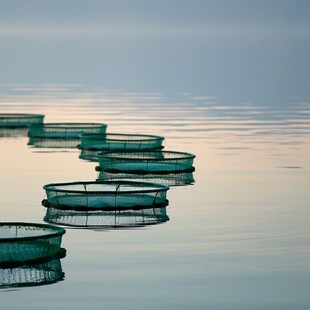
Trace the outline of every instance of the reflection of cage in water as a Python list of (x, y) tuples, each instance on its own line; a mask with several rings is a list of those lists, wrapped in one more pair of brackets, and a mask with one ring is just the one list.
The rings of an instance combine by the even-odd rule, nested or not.
[(142, 174), (131, 173), (111, 172), (101, 170), (99, 171), (97, 180), (98, 182), (108, 180), (124, 180), (142, 182), (147, 182), (158, 183), (163, 184), (169, 186), (182, 186), (194, 184), (195, 181), (192, 172), (186, 172), (159, 174), (154, 173)]
[(29, 137), (44, 138), (60, 138), (79, 139), (81, 134), (86, 133), (98, 133), (105, 134), (107, 125), (103, 124), (93, 123), (47, 123), (45, 124), (35, 124), (30, 126), (29, 131)]
[(14, 138), (23, 137), (27, 137), (28, 133), (28, 127), (0, 127), (0, 138)]
[(100, 152), (97, 150), (91, 150), (85, 149), (81, 149), (81, 151), (79, 157), (80, 159), (92, 162), (98, 162), (99, 160), (97, 156), (97, 154)]
[(0, 113), (0, 127), (26, 127), (32, 124), (41, 124), (43, 123), (44, 115), (38, 114), (29, 114), (21, 113), (23, 114), (5, 113)]
[(0, 289), (10, 288), (15, 287), (20, 287), (37, 286), (50, 284), (55, 283), (64, 279), (65, 274), (62, 269), (61, 263), (59, 258), (53, 258), (53, 259), (40, 263), (23, 265), (18, 267), (0, 268)]
[(166, 207), (156, 208), (150, 208), (135, 210), (133, 209), (108, 211), (98, 210), (86, 211), (64, 210), (56, 209), (51, 207), (47, 209), (44, 221), (60, 225), (78, 227), (98, 227), (134, 227), (150, 225), (154, 225), (166, 222), (169, 218), (166, 212)]
[(63, 234), (66, 233), (64, 229), (50, 225), (42, 224), (25, 223), (15, 222), (2, 222), (0, 225), (0, 266), (4, 267), (9, 266), (16, 266), (28, 263), (38, 263), (50, 259), (59, 253)]
[(99, 160), (99, 166), (97, 170), (111, 171), (116, 172), (148, 173), (186, 172), (194, 172), (193, 161), (196, 156), (190, 153), (170, 151), (148, 151), (146, 152), (101, 152), (96, 155)]
[(162, 143), (164, 138), (160, 136), (149, 135), (135, 134), (117, 134), (110, 133), (106, 134), (85, 134), (81, 135), (81, 143), (80, 145), (81, 149), (100, 150), (146, 150), (159, 149), (163, 148)]
[(91, 182), (78, 182), (47, 184), (43, 187), (46, 191), (47, 199), (43, 200), (42, 204), (47, 207), (52, 207), (64, 209), (69, 209), (86, 210), (95, 209), (114, 210), (118, 208), (124, 209), (127, 208), (158, 207), (167, 205), (166, 193), (169, 187), (164, 185), (152, 183), (123, 181), (115, 181)]
[(33, 147), (40, 148), (75, 148), (77, 147), (79, 143), (79, 139), (65, 139), (57, 138), (59, 139), (49, 138), (39, 138), (31, 137), (30, 139), (29, 137), (28, 145)]

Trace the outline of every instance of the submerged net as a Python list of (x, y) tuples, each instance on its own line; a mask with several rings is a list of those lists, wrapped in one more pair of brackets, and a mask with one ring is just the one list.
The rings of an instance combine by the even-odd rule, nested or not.
[(107, 125), (103, 124), (91, 123), (49, 123), (47, 124), (39, 124), (31, 125), (29, 129), (29, 137), (44, 138), (60, 138), (79, 139), (80, 135), (84, 133), (96, 133), (105, 134)]
[(169, 218), (166, 212), (166, 207), (156, 208), (151, 208), (136, 210), (124, 210), (104, 211), (100, 210), (94, 211), (86, 211), (64, 210), (56, 209), (51, 207), (47, 209), (44, 220), (50, 223), (67, 226), (82, 227), (135, 227), (149, 225), (154, 225), (166, 222)]
[(63, 280), (65, 275), (62, 269), (61, 263), (59, 258), (55, 258), (48, 261), (41, 263), (22, 265), (24, 266), (5, 268), (0, 268), (0, 288), (2, 289), (14, 287), (20, 287), (35, 286), (51, 284)]
[(146, 174), (127, 173), (117, 172), (112, 172), (100, 170), (102, 171), (99, 171), (97, 181), (114, 180), (124, 180), (142, 182), (147, 182), (158, 183), (163, 184), (169, 186), (182, 186), (187, 185), (194, 184), (195, 181), (192, 172), (169, 173), (163, 174), (150, 173)]
[(40, 148), (75, 148), (77, 147), (79, 143), (79, 139), (64, 139), (58, 138), (60, 139), (46, 138), (37, 138), (31, 137), (28, 142), (28, 145), (33, 147)]
[(27, 137), (28, 133), (28, 128), (26, 127), (0, 127), (0, 138), (12, 138), (23, 137)]
[(38, 114), (21, 114), (5, 113), (1, 113), (0, 116), (0, 127), (26, 127), (32, 124), (41, 124), (43, 123), (44, 115)]
[(79, 157), (80, 159), (92, 162), (97, 162), (99, 161), (97, 155), (100, 152), (97, 150), (81, 149), (81, 151)]
[(60, 248), (62, 236), (65, 232), (65, 229), (44, 224), (20, 223), (0, 223), (0, 266), (9, 266), (22, 265), (26, 263), (30, 263), (41, 262), (50, 259), (55, 256), (60, 252)]
[(105, 181), (103, 182), (77, 182), (67, 183), (49, 184), (42, 187), (46, 190), (47, 199), (43, 200), (42, 204), (47, 207), (54, 207), (64, 209), (69, 209), (84, 210), (95, 209), (114, 210), (120, 208), (120, 209), (167, 206), (166, 192), (170, 188), (160, 184), (140, 182), (118, 181)]
[(83, 134), (81, 137), (81, 142), (80, 146), (82, 149), (99, 150), (144, 150), (159, 149), (163, 148), (162, 144), (164, 137), (151, 135), (115, 134), (110, 133), (105, 135), (99, 134)]
[(189, 153), (166, 151), (150, 151), (146, 152), (108, 152), (106, 153), (102, 152), (97, 154), (99, 161), (99, 166), (97, 170), (120, 172), (143, 173), (150, 173), (185, 172), (190, 172), (194, 171), (193, 162), (195, 155)]

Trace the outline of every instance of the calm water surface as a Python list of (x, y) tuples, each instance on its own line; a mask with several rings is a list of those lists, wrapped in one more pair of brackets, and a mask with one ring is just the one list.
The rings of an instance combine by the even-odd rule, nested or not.
[[(168, 193), (169, 205), (166, 211), (170, 221), (161, 224), (130, 229), (82, 229), (68, 228), (62, 241), (68, 255), (61, 260), (61, 268), (65, 275), (64, 280), (48, 285), (3, 289), (0, 302), (1, 309), (238, 309), (309, 309), (310, 305), (310, 252), (309, 203), (310, 165), (309, 161), (310, 141), (310, 104), (296, 101), (282, 109), (245, 104), (232, 106), (219, 103), (216, 98), (185, 93), (173, 96), (157, 93), (125, 93), (117, 90), (91, 89), (77, 85), (1, 85), (0, 113), (12, 112), (42, 113), (46, 115), (45, 122), (100, 122), (108, 124), (108, 133), (145, 133), (165, 136), (165, 149), (196, 153), (194, 178), (195, 182), (191, 185), (172, 187)], [(0, 216), (2, 221), (43, 222), (46, 210), (40, 205), (45, 196), (42, 186), (47, 183), (97, 179), (99, 174), (95, 170), (96, 163), (79, 159), (80, 151), (74, 148), (41, 148), (28, 145), (29, 139), (26, 132), (0, 129), (1, 161), (1, 181)]]

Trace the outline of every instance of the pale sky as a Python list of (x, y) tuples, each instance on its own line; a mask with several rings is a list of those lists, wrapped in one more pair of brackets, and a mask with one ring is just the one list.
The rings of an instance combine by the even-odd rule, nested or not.
[(310, 43), (310, 27), (309, 23), (310, 1), (264, 0), (225, 0), (210, 1), (192, 0), (162, 0), (158, 1), (134, 0), (129, 1), (73, 0), (18, 0), (0, 0), (0, 64), (1, 68), (0, 83), (76, 83), (120, 89), (126, 91), (192, 92), (198, 95), (215, 96), (227, 101), (245, 101), (268, 104), (268, 101), (278, 104), (293, 100), (310, 101), (308, 86), (310, 68), (309, 55)]

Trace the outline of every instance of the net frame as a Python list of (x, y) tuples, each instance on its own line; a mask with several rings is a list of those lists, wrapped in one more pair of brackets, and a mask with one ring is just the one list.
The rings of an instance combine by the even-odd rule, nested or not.
[(32, 138), (41, 138), (62, 139), (79, 139), (83, 133), (98, 133), (105, 134), (107, 126), (106, 124), (98, 123), (45, 123), (43, 124), (34, 124), (29, 127), (29, 131), (28, 136)]
[(95, 155), (98, 157), (99, 164), (96, 168), (97, 171), (120, 172), (142, 174), (146, 174), (150, 173), (157, 174), (175, 173), (186, 172), (192, 172), (196, 169), (193, 166), (195, 155), (191, 153), (175, 151), (160, 151), (154, 150), (152, 151), (144, 151), (136, 152), (138, 151), (118, 152), (100, 152)]
[(42, 124), (45, 116), (43, 114), (39, 114), (19, 113), (0, 113), (0, 127), (12, 128), (21, 127), (27, 127), (32, 124)]
[(83, 134), (80, 136), (81, 142), (80, 147), (81, 149), (96, 150), (100, 151), (101, 150), (146, 150), (161, 149), (163, 148), (162, 144), (164, 140), (164, 137), (155, 135), (137, 134), (108, 133), (104, 134)]
[[(45, 190), (47, 198), (42, 201), (42, 205), (45, 207), (52, 207), (60, 209), (69, 210), (69, 209), (81, 211), (94, 210), (103, 210), (107, 211), (131, 209), (148, 208), (166, 206), (168, 205), (168, 201), (166, 198), (166, 194), (170, 187), (168, 186), (156, 183), (128, 181), (116, 181), (104, 181), (100, 182), (94, 181), (82, 181), (62, 183), (52, 183), (44, 185), (43, 188)], [(101, 189), (99, 190), (89, 189), (86, 187), (93, 187)], [(70, 187), (78, 187), (75, 189), (70, 189)], [(104, 189), (105, 186), (109, 189)]]
[[(59, 254), (61, 251), (61, 247), (62, 236), (66, 233), (65, 229), (52, 225), (36, 223), (14, 222), (0, 222), (0, 267), (13, 266), (18, 266), (26, 264), (43, 262), (52, 258)], [(40, 231), (35, 234), (29, 234), (36, 230)], [(9, 236), (3, 237), (5, 232)], [(15, 236), (12, 234), (15, 229)], [(26, 233), (25, 237), (22, 233)], [(12, 229), (12, 231), (8, 230)]]

